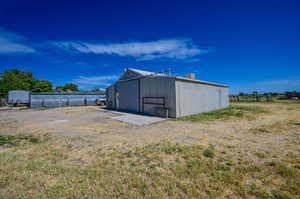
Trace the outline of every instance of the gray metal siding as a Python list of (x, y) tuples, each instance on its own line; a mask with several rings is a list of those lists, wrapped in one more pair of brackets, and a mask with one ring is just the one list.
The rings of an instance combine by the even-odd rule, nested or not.
[(97, 99), (103, 99), (104, 95), (100, 94), (98, 95), (92, 94), (94, 95), (88, 94), (77, 94), (79, 95), (73, 94), (41, 94), (35, 93), (30, 95), (30, 107), (32, 108), (51, 107), (72, 106), (91, 105), (95, 105)]
[[(107, 99), (113, 103), (111, 108), (124, 111), (137, 112), (152, 115), (161, 116), (165, 116), (165, 111), (161, 105), (155, 104), (142, 104), (143, 97), (165, 97), (166, 108), (168, 109), (168, 117), (179, 117), (224, 108), (229, 105), (229, 89), (226, 87), (197, 83), (189, 81), (178, 80), (170, 77), (165, 77), (153, 76), (151, 77), (146, 77), (128, 81), (120, 81), (111, 86), (107, 90)], [(156, 103), (161, 103), (162, 99), (147, 99), (147, 102)]]
[(129, 80), (131, 81), (118, 82), (115, 86), (115, 91), (116, 105), (115, 105), (117, 110), (133, 112), (139, 112), (139, 89), (138, 80)]
[(10, 104), (17, 103), (22, 103), (26, 104), (29, 103), (30, 93), (29, 91), (21, 90), (13, 90), (8, 92), (8, 103), (12, 103)]
[(115, 105), (115, 84), (113, 84), (107, 88), (106, 91), (106, 100), (108, 108), (116, 109), (114, 108), (116, 108)]
[(221, 87), (209, 85), (195, 83), (184, 81), (176, 80), (176, 106), (177, 110), (176, 115), (178, 117), (205, 112), (218, 109), (226, 108), (229, 104), (229, 89), (225, 87)]
[[(142, 98), (145, 97), (165, 97), (166, 101), (166, 108), (168, 108), (169, 115), (167, 116), (172, 117), (176, 117), (176, 105), (175, 84), (175, 80), (174, 78), (154, 77), (150, 77), (148, 78), (140, 79), (140, 106), (142, 106)], [(153, 115), (165, 116), (165, 112), (162, 110), (160, 105), (144, 105), (144, 113), (148, 114)], [(157, 102), (157, 100), (153, 99), (151, 100), (155, 100), (152, 102)], [(142, 107), (139, 109), (142, 110)]]

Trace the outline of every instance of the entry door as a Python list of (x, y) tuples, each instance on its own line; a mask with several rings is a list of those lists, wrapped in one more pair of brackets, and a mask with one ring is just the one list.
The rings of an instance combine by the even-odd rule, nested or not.
[(117, 90), (117, 91), (119, 94), (119, 105), (118, 109), (124, 111), (135, 112), (139, 112), (139, 84), (138, 80), (129, 80), (131, 81), (127, 81), (118, 83)]
[(222, 107), (222, 95), (220, 87), (218, 90), (218, 99), (219, 107), (217, 108), (221, 109)]
[(116, 108), (118, 111), (119, 107), (119, 92), (116, 92), (116, 97), (115, 95), (116, 99)]

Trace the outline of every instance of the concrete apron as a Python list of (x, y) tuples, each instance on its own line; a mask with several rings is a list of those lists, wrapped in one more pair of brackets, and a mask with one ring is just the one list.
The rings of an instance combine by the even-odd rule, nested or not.
[(140, 126), (147, 125), (154, 123), (163, 121), (167, 119), (168, 118), (163, 118), (159, 117), (142, 115), (130, 113), (122, 112), (111, 110), (104, 109), (100, 108), (97, 108), (97, 110), (105, 111), (118, 114), (118, 116), (112, 116), (111, 118), (116, 120), (132, 124)]

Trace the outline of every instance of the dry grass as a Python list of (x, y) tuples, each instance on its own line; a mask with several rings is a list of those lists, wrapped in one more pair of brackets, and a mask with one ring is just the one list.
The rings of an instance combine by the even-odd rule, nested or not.
[(250, 106), (230, 105), (228, 108), (197, 114), (173, 119), (173, 121), (188, 121), (197, 122), (210, 121), (218, 119), (234, 119), (241, 118), (250, 119), (254, 119), (256, 114), (268, 113), (269, 111), (264, 108), (257, 106)]
[(260, 134), (267, 133), (282, 132), (290, 128), (289, 123), (289, 121), (282, 121), (273, 123), (270, 124), (262, 125), (258, 127), (250, 129), (250, 132), (256, 135)]
[(294, 129), (295, 127), (300, 125), (300, 123), (298, 122), (293, 121), (289, 120), (283, 120), (279, 121), (275, 121), (277, 122), (261, 125), (255, 128), (252, 128), (248, 131), (251, 133), (256, 134), (254, 135), (259, 135), (267, 133), (281, 133), (287, 131), (291, 129)]
[(84, 166), (69, 166), (62, 164), (62, 160), (66, 159), (65, 153), (68, 146), (55, 145), (53, 141), (23, 146), (17, 150), (9, 150), (4, 153), (0, 153), (0, 182), (2, 198), (122, 198), (238, 198), (247, 198), (251, 197), (262, 198), (296, 198), (300, 196), (300, 171), (282, 162), (268, 162), (257, 164), (247, 161), (235, 162), (223, 156), (218, 151), (214, 151), (215, 155), (207, 157), (204, 147), (197, 145), (189, 146), (167, 142), (162, 142), (155, 144), (150, 144), (143, 147), (135, 147), (126, 150), (112, 149), (104, 152), (100, 151), (94, 154), (94, 160)]
[[(229, 120), (212, 119), (210, 123), (201, 123), (185, 121), (168, 121), (143, 127), (138, 127), (110, 120), (103, 116), (105, 123), (98, 123), (98, 112), (87, 108), (69, 109), (57, 109), (49, 115), (43, 115), (43, 119), (50, 116), (57, 120), (59, 111), (65, 111), (70, 123), (61, 124), (57, 129), (46, 128), (49, 123), (31, 122), (27, 120), (17, 121), (9, 120), (1, 121), (0, 133), (12, 131), (17, 132), (26, 129), (26, 134), (30, 134), (32, 138), (39, 138), (39, 142), (31, 142), (30, 139), (20, 140), (17, 134), (9, 139), (18, 143), (0, 149), (0, 198), (10, 199), (19, 198), (277, 198), (283, 199), (292, 198), (300, 198), (300, 127), (299, 122), (300, 114), (298, 104), (290, 103), (255, 104), (264, 110), (270, 110), (269, 114), (250, 113), (256, 120), (241, 119), (231, 116)], [(58, 134), (65, 129), (72, 128), (82, 131), (78, 134)], [(253, 103), (238, 106), (252, 107)], [(12, 113), (9, 118), (17, 117), (17, 113)], [(89, 109), (82, 117), (82, 110)], [(39, 114), (47, 114), (48, 110), (44, 110)], [(71, 121), (79, 115), (79, 119)], [(84, 124), (86, 118), (91, 119)], [(59, 115), (59, 119), (66, 119)]]

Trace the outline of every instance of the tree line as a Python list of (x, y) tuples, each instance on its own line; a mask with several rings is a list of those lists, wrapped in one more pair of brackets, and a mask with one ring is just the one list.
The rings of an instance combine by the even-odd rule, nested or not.
[[(32, 72), (28, 72), (17, 69), (12, 69), (10, 70), (6, 70), (2, 73), (0, 75), (0, 97), (5, 97), (8, 95), (8, 91), (13, 90), (25, 90), (35, 92), (79, 92), (79, 90), (78, 85), (77, 85), (73, 83), (68, 83), (64, 85), (57, 86), (56, 88), (53, 88), (53, 85), (51, 81), (47, 80), (41, 80), (34, 77)], [(96, 89), (94, 90), (88, 91), (84, 91), (82, 92), (100, 93), (104, 93), (104, 91), (100, 89)]]

